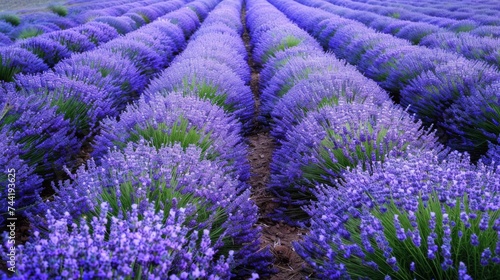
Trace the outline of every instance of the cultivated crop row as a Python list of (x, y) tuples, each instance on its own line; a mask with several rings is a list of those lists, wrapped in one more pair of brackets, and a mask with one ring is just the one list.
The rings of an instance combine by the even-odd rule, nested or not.
[[(355, 66), (366, 76), (374, 80), (385, 89), (391, 92), (394, 100), (399, 101), (409, 112), (414, 113), (427, 125), (432, 125), (439, 130), (442, 141), (454, 149), (472, 152), (478, 157), (487, 150), (491, 151), (489, 156), (497, 159), (498, 155), (494, 154), (497, 149), (499, 132), (497, 124), (500, 119), (499, 100), (495, 93), (500, 81), (500, 74), (496, 69), (477, 61), (469, 60), (452, 53), (412, 45), (405, 41), (386, 34), (378, 33), (357, 22), (342, 18), (332, 14), (294, 2), (283, 0), (271, 0), (274, 4), (282, 10), (299, 25), (315, 36), (323, 45), (334, 52), (337, 57), (344, 59)], [(304, 19), (303, 14), (315, 14)], [(487, 157), (484, 161), (491, 161)]]
[(366, 11), (359, 11), (330, 4), (323, 0), (300, 0), (299, 2), (305, 5), (316, 7), (341, 17), (361, 22), (370, 27), (380, 32), (393, 35), (399, 38), (405, 39), (416, 45), (425, 46), (432, 49), (442, 49), (446, 51), (456, 53), (470, 59), (480, 60), (499, 68), (500, 66), (500, 39), (496, 38), (488, 38), (475, 36), (468, 32), (467, 24), (462, 25), (458, 24), (449, 31), (431, 24), (425, 23), (418, 23), (382, 16)]

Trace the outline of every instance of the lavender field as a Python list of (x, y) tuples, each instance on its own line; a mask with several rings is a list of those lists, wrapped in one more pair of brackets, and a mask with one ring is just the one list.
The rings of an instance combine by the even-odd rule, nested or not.
[(73, 0), (65, 1), (0, 1), (0, 177), (1, 279), (487, 279), (499, 279), (500, 271), (500, 6), (496, 0), (148, 0)]

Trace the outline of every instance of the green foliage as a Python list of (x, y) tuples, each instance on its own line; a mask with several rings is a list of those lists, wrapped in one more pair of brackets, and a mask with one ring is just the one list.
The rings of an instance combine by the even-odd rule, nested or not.
[(205, 81), (200, 82), (196, 81), (196, 77), (192, 77), (190, 82), (188, 78), (183, 78), (183, 85), (181, 89), (184, 96), (195, 94), (203, 100), (208, 100), (213, 104), (218, 106), (222, 108), (227, 112), (234, 112), (235, 110), (234, 105), (225, 103), (228, 95), (219, 91), (217, 86), (209, 83)]
[(0, 15), (0, 20), (2, 20), (11, 24), (14, 26), (19, 26), (21, 22), (21, 20), (18, 15), (7, 13)]
[(8, 82), (12, 82), (15, 75), (21, 72), (21, 68), (17, 66), (12, 68), (10, 59), (7, 59), (3, 58), (0, 54), (0, 80), (3, 81)]
[(302, 40), (291, 35), (289, 35), (282, 39), (279, 45), (273, 47), (264, 53), (263, 62), (265, 63), (270, 59), (268, 58), (274, 57), (275, 53), (279, 52), (292, 47), (297, 46), (302, 42)]
[(20, 32), (17, 38), (20, 39), (24, 39), (38, 36), (44, 33), (44, 31), (37, 28), (32, 27), (28, 27)]
[[(181, 116), (176, 123), (169, 127), (163, 123), (159, 123), (156, 127), (150, 125), (145, 128), (136, 127), (135, 132), (131, 133), (128, 141), (137, 142), (141, 139), (144, 139), (148, 141), (157, 149), (166, 146), (172, 146), (177, 143), (178, 143), (185, 149), (192, 145), (198, 146), (202, 151), (202, 156), (207, 159), (215, 159), (218, 155), (208, 150), (213, 142), (210, 138), (211, 133), (204, 135), (194, 127), (188, 129), (189, 121)], [(126, 143), (114, 143), (125, 148)]]
[(67, 16), (68, 12), (67, 8), (65, 6), (61, 5), (51, 5), (47, 8), (53, 12), (58, 15), (62, 17), (63, 17)]

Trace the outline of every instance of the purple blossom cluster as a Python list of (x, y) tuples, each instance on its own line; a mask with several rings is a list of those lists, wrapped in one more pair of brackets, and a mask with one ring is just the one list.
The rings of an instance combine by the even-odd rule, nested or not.
[(346, 103), (340, 101), (338, 105), (324, 107), (316, 112), (311, 113), (298, 124), (287, 131), (286, 138), (273, 155), (273, 160), (271, 164), (271, 177), (268, 187), (280, 200), (282, 210), (288, 216), (303, 219), (305, 215), (296, 207), (308, 203), (314, 196), (311, 191), (317, 183), (329, 183), (341, 178), (343, 171), (358, 166), (369, 171), (377, 161), (383, 161), (387, 155), (402, 157), (414, 150), (439, 150), (435, 136), (422, 129), (421, 124), (403, 110), (387, 102), (380, 106), (372, 104)]
[[(236, 275), (245, 275), (250, 271), (268, 273), (269, 256), (267, 252), (259, 249), (259, 228), (254, 227), (257, 217), (257, 208), (250, 199), (250, 191), (244, 182), (237, 179), (232, 168), (228, 167), (223, 159), (215, 158), (211, 160), (205, 159), (203, 149), (194, 145), (184, 147), (179, 143), (157, 149), (148, 142), (143, 140), (136, 143), (130, 143), (122, 150), (112, 150), (102, 158), (99, 166), (92, 160), (88, 161), (87, 168), (80, 168), (71, 181), (61, 182), (57, 188), (57, 195), (52, 202), (47, 203), (57, 220), (69, 215), (75, 219), (80, 216), (93, 217), (99, 212), (101, 202), (109, 202), (112, 216), (120, 218), (128, 216), (135, 203), (141, 210), (147, 202), (154, 203), (156, 211), (164, 209), (164, 219), (168, 218), (167, 210), (176, 206), (193, 208), (191, 212), (182, 224), (189, 228), (189, 235), (194, 231), (210, 230), (210, 243), (217, 255), (229, 257), (229, 251), (234, 250), (234, 261), (229, 270)], [(41, 217), (33, 216), (31, 221), (43, 230), (50, 226)], [(178, 244), (180, 250), (187, 253), (191, 250)]]
[(101, 157), (111, 148), (115, 146), (120, 147), (126, 146), (128, 142), (136, 142), (142, 139), (152, 141), (155, 147), (169, 146), (177, 142), (181, 142), (183, 146), (196, 145), (204, 150), (204, 158), (211, 158), (216, 157), (224, 160), (227, 166), (231, 166), (243, 181), (247, 180), (250, 176), (246, 156), (246, 146), (243, 142), (241, 134), (241, 126), (234, 116), (226, 114), (222, 108), (207, 101), (201, 100), (197, 97), (192, 95), (183, 96), (182, 94), (171, 92), (168, 96), (158, 95), (151, 96), (147, 102), (143, 97), (120, 114), (120, 120), (106, 119), (101, 123), (101, 133), (95, 137), (93, 156), (97, 159)]
[(370, 173), (359, 167), (345, 173), (342, 180), (318, 186), (314, 192), (319, 200), (304, 208), (311, 216), (311, 231), (302, 242), (295, 244), (295, 249), (317, 272), (318, 277), (344, 278), (361, 277), (393, 279), (417, 278), (432, 279), (483, 279), (494, 278), (499, 272), (500, 256), (498, 232), (499, 228), (499, 203), (500, 169), (495, 170), (482, 164), (471, 165), (469, 158), (453, 152), (443, 161), (439, 161), (434, 152), (422, 151), (409, 154), (405, 157), (390, 157), (383, 163), (376, 163)]
[(18, 246), (18, 256), (16, 264), (16, 274), (10, 279), (19, 279), (34, 278), (45, 279), (59, 277), (67, 278), (100, 279), (134, 278), (155, 279), (227, 279), (231, 276), (230, 269), (234, 264), (232, 250), (226, 256), (218, 254), (218, 248), (212, 244), (209, 228), (199, 232), (191, 230), (186, 224), (194, 206), (189, 204), (187, 208), (173, 207), (165, 212), (162, 210), (156, 211), (153, 203), (133, 204), (130, 211), (120, 216), (112, 215), (112, 208), (105, 202), (100, 205), (100, 213), (88, 221), (83, 218), (76, 222), (67, 212), (64, 217), (56, 218), (48, 210), (46, 216), (48, 227), (45, 232), (36, 231), (32, 240), (25, 244)]
[[(35, 168), (36, 172), (43, 176), (51, 177), (55, 169), (71, 162), (71, 156), (74, 151), (78, 151), (81, 144), (75, 135), (75, 129), (71, 126), (70, 121), (57, 112), (57, 108), (51, 106), (49, 97), (41, 98), (35, 95), (25, 95), (17, 93), (11, 85), (6, 85), (0, 89), (0, 101), (1, 115), (0, 130), (4, 133), (10, 135), (13, 146), (19, 148), (10, 150), (10, 152), (19, 154), (10, 154), (7, 158), (14, 160), (18, 157), (25, 161), (30, 167)], [(10, 161), (5, 162), (7, 169)]]
[[(271, 0), (270, 2), (282, 11), (300, 26), (318, 38), (322, 45), (332, 50), (337, 56), (355, 64), (359, 70), (392, 94), (393, 99), (408, 108), (409, 112), (417, 115), (428, 126), (433, 126), (438, 129), (443, 141), (452, 148), (473, 153), (475, 160), (487, 150), (486, 143), (492, 139), (496, 141), (498, 133), (493, 132), (487, 137), (482, 133), (468, 131), (476, 125), (472, 122), (475, 112), (458, 109), (460, 101), (467, 99), (481, 109), (490, 107), (490, 102), (471, 93), (491, 87), (500, 80), (500, 71), (484, 62), (467, 59), (463, 57), (479, 59), (498, 52), (499, 46), (497, 39), (485, 38), (480, 40), (466, 39), (466, 33), (449, 35), (473, 42), (482, 46), (467, 46), (463, 44), (453, 43), (462, 56), (446, 51), (431, 49), (420, 46), (413, 46), (407, 41), (385, 34), (376, 33), (373, 29), (350, 19), (345, 9), (319, 0), (303, 0), (293, 3), (287, 0)], [(437, 36), (446, 32), (429, 32), (429, 23), (410, 23), (410, 25), (393, 24), (392, 31), (383, 31), (390, 33), (420, 40), (425, 43), (430, 36)], [(437, 37), (436, 42), (442, 43), (449, 40)], [(457, 23), (454, 28), (459, 29), (461, 25)], [(314, 13), (313, 17), (303, 17)], [(337, 12), (330, 11), (339, 8)], [(371, 18), (368, 14), (364, 18)], [(462, 22), (463, 26), (468, 24)]]

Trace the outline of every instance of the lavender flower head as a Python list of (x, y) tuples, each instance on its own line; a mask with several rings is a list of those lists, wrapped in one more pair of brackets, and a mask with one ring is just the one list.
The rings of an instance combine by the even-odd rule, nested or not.
[[(454, 152), (441, 162), (433, 151), (418, 151), (403, 157), (389, 157), (382, 163), (375, 164), (371, 173), (359, 167), (345, 173), (343, 179), (329, 185), (318, 186), (314, 193), (318, 200), (304, 209), (311, 217), (311, 231), (302, 242), (295, 244), (296, 251), (318, 272), (318, 276), (335, 275), (342, 277), (356, 276), (378, 278), (388, 275), (393, 279), (421, 277), (425, 279), (440, 278), (457, 278), (466, 272), (474, 279), (495, 278), (500, 271), (500, 250), (493, 253), (499, 242), (497, 234), (498, 214), (500, 210), (500, 172), (481, 164), (475, 166), (470, 164), (469, 158)], [(362, 269), (361, 264), (373, 264)], [(348, 249), (353, 253), (346, 255)]]

